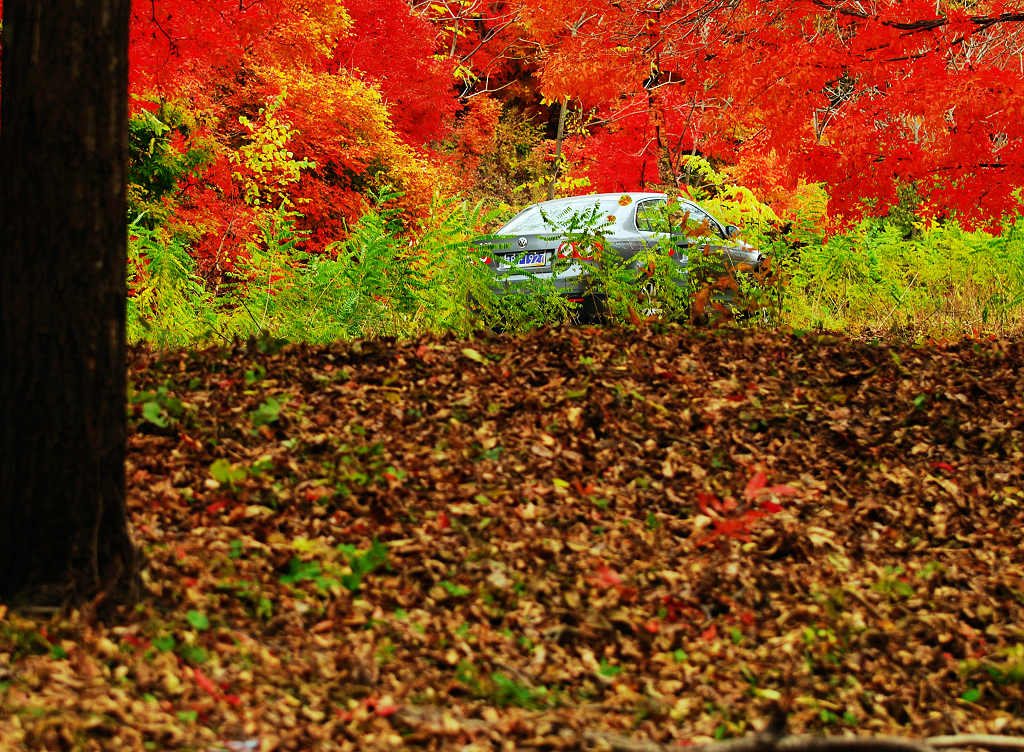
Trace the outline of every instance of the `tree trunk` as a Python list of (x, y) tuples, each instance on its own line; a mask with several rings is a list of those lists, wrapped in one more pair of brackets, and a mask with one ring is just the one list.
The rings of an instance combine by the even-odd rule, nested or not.
[(551, 178), (547, 190), (547, 199), (552, 200), (555, 196), (556, 185), (559, 175), (561, 164), (562, 149), (564, 138), (565, 125), (568, 107), (568, 99), (564, 97), (560, 103), (559, 117), (556, 134), (556, 148), (555, 152)]
[(136, 582), (135, 553), (127, 531), (124, 468), (126, 446), (125, 381), (127, 62), (130, 0), (3, 0), (2, 111), (0, 115), (0, 364), (0, 598), (39, 605), (92, 602), (133, 596)]

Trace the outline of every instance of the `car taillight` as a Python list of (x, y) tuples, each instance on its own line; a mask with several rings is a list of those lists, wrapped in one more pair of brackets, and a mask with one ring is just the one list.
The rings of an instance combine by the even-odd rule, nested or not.
[(574, 242), (564, 241), (559, 246), (557, 250), (557, 254), (559, 258), (570, 258), (584, 260), (590, 260), (595, 258), (599, 251), (603, 251), (603, 247), (601, 243), (596, 243), (583, 247)]

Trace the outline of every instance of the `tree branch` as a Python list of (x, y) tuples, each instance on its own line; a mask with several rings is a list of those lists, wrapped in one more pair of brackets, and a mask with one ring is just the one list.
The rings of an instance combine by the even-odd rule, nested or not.
[[(878, 19), (881, 25), (905, 31), (920, 31), (931, 30), (945, 26), (950, 23), (949, 18), (924, 19), (908, 22), (902, 22), (883, 20)], [(1024, 13), (1003, 13), (995, 16), (972, 16), (967, 20), (980, 28), (984, 28), (1001, 23), (1019, 23), (1024, 22)], [(869, 20), (873, 16), (867, 12), (844, 7), (839, 7), (826, 0), (812, 0), (813, 4), (835, 13), (863, 20)]]

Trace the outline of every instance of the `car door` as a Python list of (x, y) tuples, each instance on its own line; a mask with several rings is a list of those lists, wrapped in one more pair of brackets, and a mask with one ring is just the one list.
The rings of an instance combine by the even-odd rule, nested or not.
[(629, 249), (633, 256), (647, 250), (665, 249), (667, 240), (677, 261), (685, 267), (687, 260), (686, 252), (690, 242), (683, 230), (670, 219), (666, 210), (667, 201), (664, 197), (639, 200), (637, 204), (634, 216), (635, 235)]

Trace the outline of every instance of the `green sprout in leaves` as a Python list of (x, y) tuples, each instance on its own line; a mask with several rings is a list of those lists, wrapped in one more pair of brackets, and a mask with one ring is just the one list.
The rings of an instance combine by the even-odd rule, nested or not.
[(902, 576), (904, 571), (902, 567), (898, 567), (886, 566), (882, 577), (876, 582), (871, 585), (871, 589), (877, 592), (885, 594), (894, 599), (910, 597), (914, 594), (914, 589)]
[(254, 426), (256, 428), (276, 422), (279, 418), (284, 403), (279, 401), (273, 397), (268, 397), (257, 409), (250, 412), (250, 417)]
[(359, 550), (348, 544), (339, 544), (338, 549), (347, 559), (352, 572), (342, 576), (341, 583), (352, 592), (358, 590), (364, 577), (382, 566), (386, 566), (388, 559), (388, 550), (386, 544), (373, 539), (369, 549), (365, 551)]
[(205, 613), (194, 610), (189, 610), (186, 615), (186, 619), (193, 628), (199, 631), (204, 631), (210, 628), (210, 624), (209, 619)]
[(173, 651), (176, 646), (176, 641), (174, 637), (170, 635), (161, 635), (156, 637), (152, 640), (152, 644), (159, 652), (166, 652)]
[(210, 466), (210, 475), (217, 481), (223, 485), (227, 485), (233, 488), (248, 476), (248, 471), (245, 467), (232, 465), (228, 460), (221, 458), (214, 461)]
[(446, 580), (442, 580), (439, 584), (448, 594), (454, 597), (459, 597), (467, 595), (470, 592), (468, 588)]

